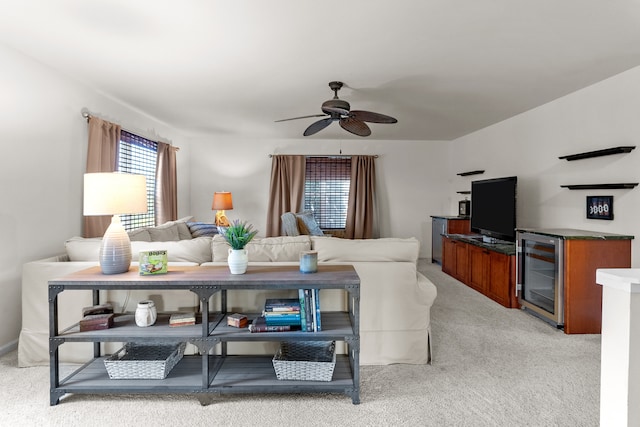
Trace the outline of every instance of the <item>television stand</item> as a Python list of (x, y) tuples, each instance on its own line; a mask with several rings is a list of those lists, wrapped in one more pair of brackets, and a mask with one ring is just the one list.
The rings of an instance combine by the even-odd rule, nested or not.
[(519, 308), (515, 290), (515, 259), (516, 251), (515, 244), (491, 238), (496, 243), (485, 243), (485, 236), (443, 235), (443, 254), (442, 271), (502, 305), (508, 308)]

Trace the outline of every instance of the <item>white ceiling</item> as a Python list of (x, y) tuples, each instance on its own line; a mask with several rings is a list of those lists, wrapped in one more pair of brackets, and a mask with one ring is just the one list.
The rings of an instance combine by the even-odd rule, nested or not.
[[(280, 119), (320, 113), (320, 104), (333, 96), (327, 82), (338, 79), (347, 85), (338, 94), (355, 109), (373, 111), (397, 117), (398, 124), (371, 124), (371, 139), (398, 140), (452, 140), (565, 95), (640, 64), (640, 2), (611, 0), (315, 0), (175, 0), (14, 0), (0, 5), (0, 43), (7, 45), (153, 117), (187, 133), (269, 138), (300, 138), (305, 128), (317, 119), (312, 118), (276, 123)], [(310, 138), (333, 139), (358, 139), (334, 124)]]

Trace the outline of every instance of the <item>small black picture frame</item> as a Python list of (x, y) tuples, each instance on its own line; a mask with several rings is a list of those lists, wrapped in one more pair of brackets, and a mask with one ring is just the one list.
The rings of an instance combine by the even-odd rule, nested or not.
[(586, 196), (586, 217), (590, 219), (613, 220), (614, 217), (613, 212), (613, 196)]

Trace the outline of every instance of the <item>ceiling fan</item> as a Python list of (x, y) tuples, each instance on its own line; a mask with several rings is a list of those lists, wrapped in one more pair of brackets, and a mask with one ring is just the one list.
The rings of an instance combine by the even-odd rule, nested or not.
[(310, 115), (286, 119), (276, 120), (278, 122), (314, 117), (322, 117), (329, 116), (311, 124), (303, 133), (304, 136), (310, 136), (325, 128), (335, 121), (339, 121), (341, 127), (349, 132), (361, 137), (365, 137), (371, 135), (371, 130), (365, 122), (376, 123), (397, 123), (397, 119), (383, 114), (373, 112), (358, 110), (350, 110), (350, 104), (346, 101), (338, 98), (338, 92), (342, 87), (344, 83), (337, 81), (332, 81), (328, 85), (334, 93), (333, 99), (325, 101), (322, 105), (323, 114)]

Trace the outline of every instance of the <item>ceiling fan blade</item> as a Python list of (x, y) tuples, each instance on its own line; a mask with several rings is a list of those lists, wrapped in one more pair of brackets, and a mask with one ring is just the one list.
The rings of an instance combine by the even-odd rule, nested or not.
[(327, 115), (325, 114), (313, 114), (315, 115), (310, 115), (297, 117), (284, 119), (277, 120), (274, 122), (281, 122), (285, 121), (301, 119), (305, 118), (318, 117), (323, 117)]
[(332, 123), (334, 119), (332, 118), (327, 118), (315, 122), (308, 127), (304, 132), (303, 135), (306, 136), (310, 136), (316, 133), (325, 128), (330, 124)]
[(393, 118), (393, 117), (378, 113), (366, 111), (358, 110), (354, 110), (350, 112), (350, 117), (358, 120), (373, 123), (386, 123), (388, 124), (393, 123), (397, 123), (397, 119)]
[(346, 118), (340, 119), (340, 126), (349, 132), (354, 134), (358, 136), (365, 137), (371, 135), (371, 131), (367, 124), (360, 120), (349, 117), (350, 118)]

